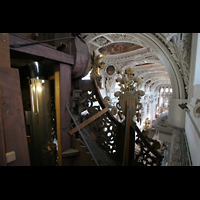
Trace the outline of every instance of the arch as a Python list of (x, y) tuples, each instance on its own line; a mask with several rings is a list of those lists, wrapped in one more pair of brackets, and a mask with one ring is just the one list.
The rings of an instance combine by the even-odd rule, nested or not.
[(171, 84), (167, 82), (163, 82), (161, 83), (157, 82), (157, 84), (156, 82), (154, 87), (152, 87), (152, 91), (157, 92), (155, 91), (159, 89), (157, 88), (164, 87), (171, 87)]
[[(159, 60), (161, 61), (169, 75), (170, 78), (173, 91), (173, 98), (176, 99), (185, 99), (186, 95), (183, 80), (181, 74), (177, 65), (171, 55), (171, 54), (167, 48), (160, 39), (157, 38), (154, 34), (150, 33), (119, 33), (131, 36), (132, 36), (138, 39), (144, 43), (149, 47), (150, 47)], [(113, 33), (89, 33), (84, 40), (88, 42), (98, 37), (108, 35)], [(123, 40), (124, 43), (127, 40)], [(129, 41), (130, 42), (128, 39), (127, 42)]]
[[(159, 76), (163, 74), (161, 73), (157, 73), (157, 76), (153, 76), (152, 78), (151, 74), (154, 72), (150, 72), (150, 73), (142, 73), (138, 75), (139, 78), (144, 77), (146, 78), (143, 78), (143, 83), (141, 84), (145, 84), (147, 81), (151, 80), (153, 84), (153, 81), (161, 80), (160, 81), (162, 80), (162, 77)], [(167, 72), (164, 73), (167, 74)], [(146, 74), (146, 76), (144, 75)]]

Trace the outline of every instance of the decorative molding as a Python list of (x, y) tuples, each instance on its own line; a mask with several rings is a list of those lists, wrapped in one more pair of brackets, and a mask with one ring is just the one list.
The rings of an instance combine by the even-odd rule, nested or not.
[(114, 42), (123, 41), (129, 42), (145, 47), (147, 47), (146, 44), (141, 41), (137, 38), (136, 37), (121, 33), (120, 34), (116, 33), (118, 34), (109, 34), (109, 35), (108, 37), (112, 39)]
[(110, 41), (106, 38), (102, 36), (100, 37), (95, 39), (94, 41), (101, 46), (106, 46), (110, 44), (112, 42)]
[(181, 150), (180, 139), (182, 132), (181, 134), (181, 129), (173, 129), (172, 132), (171, 147), (169, 161), (169, 166), (181, 166)]
[(89, 46), (91, 50), (91, 52), (95, 51), (98, 47), (95, 45), (91, 43), (89, 43)]
[(173, 58), (178, 66), (180, 71), (185, 85), (185, 89), (188, 95), (189, 83), (190, 63), (191, 37), (191, 33), (154, 33), (157, 38), (159, 38), (168, 49), (172, 55)]
[(196, 103), (193, 109), (193, 113), (196, 118), (200, 119), (200, 99), (197, 99)]
[(106, 56), (106, 58), (102, 59), (105, 63), (117, 63), (121, 65), (118, 67), (122, 68), (126, 67), (127, 68), (131, 66), (142, 65), (142, 64), (151, 63), (162, 64), (158, 58), (150, 52), (146, 50), (144, 51), (143, 49), (143, 52), (134, 52), (134, 53), (127, 55), (129, 54), (124, 55), (123, 57), (119, 55), (118, 57), (110, 56)]
[(115, 73), (111, 75), (107, 74), (107, 69), (109, 66), (113, 66), (116, 70), (116, 68), (115, 64), (106, 64), (104, 67), (104, 76), (107, 78), (114, 78), (116, 76), (116, 72), (113, 72)]

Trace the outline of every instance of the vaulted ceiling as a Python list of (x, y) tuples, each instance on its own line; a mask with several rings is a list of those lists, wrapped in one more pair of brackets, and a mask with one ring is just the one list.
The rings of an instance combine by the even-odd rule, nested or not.
[(144, 82), (151, 80), (151, 83), (155, 83), (154, 86), (156, 87), (163, 84), (170, 85), (170, 79), (168, 74), (165, 68), (159, 59), (155, 55), (152, 51), (144, 42), (133, 36), (127, 34), (117, 33), (108, 33), (101, 35), (96, 34), (92, 34), (82, 33), (81, 36), (86, 40), (91, 51), (95, 51), (97, 55), (101, 53), (108, 55), (102, 59), (107, 65), (113, 65), (117, 68), (124, 70), (129, 67), (135, 67), (135, 73), (134, 71), (135, 76), (142, 77)]

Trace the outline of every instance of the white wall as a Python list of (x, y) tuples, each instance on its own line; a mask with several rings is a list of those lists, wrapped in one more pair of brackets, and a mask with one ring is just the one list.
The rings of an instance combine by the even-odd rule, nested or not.
[(198, 33), (197, 44), (196, 55), (199, 55), (196, 57), (195, 68), (194, 81), (193, 85), (195, 86), (196, 85), (200, 85), (200, 33)]
[[(191, 156), (192, 162), (194, 166), (199, 166), (200, 164), (200, 134), (195, 124), (194, 123), (192, 118), (190, 114), (187, 111), (186, 115), (185, 124), (185, 130), (187, 137), (189, 147)], [(199, 123), (198, 126), (200, 125)]]
[(188, 101), (189, 99), (188, 106), (189, 110), (186, 112), (185, 119), (185, 131), (187, 138), (190, 151), (191, 157), (193, 165), (200, 165), (200, 119), (196, 117), (195, 118), (194, 112), (193, 110), (196, 104), (197, 99), (200, 99), (200, 33), (193, 33), (192, 36), (191, 56), (190, 67), (190, 75), (189, 92)]
[(185, 113), (186, 111), (180, 108), (178, 105), (183, 103), (187, 103), (189, 101), (186, 99), (175, 99), (171, 98), (170, 101), (169, 106), (170, 104), (169, 109), (168, 123), (171, 125), (176, 126), (180, 128), (185, 128)]

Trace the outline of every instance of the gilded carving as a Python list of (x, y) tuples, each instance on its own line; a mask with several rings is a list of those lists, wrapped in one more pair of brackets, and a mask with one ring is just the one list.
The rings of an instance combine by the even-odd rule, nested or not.
[(150, 128), (149, 124), (150, 126), (150, 122), (149, 118), (146, 118), (145, 122), (144, 123), (144, 129), (149, 129)]
[[(118, 114), (121, 120), (126, 116), (126, 102), (127, 100), (131, 100), (131, 115), (130, 113), (131, 120), (130, 124), (131, 126), (135, 125), (135, 122), (133, 120), (134, 116), (136, 116), (138, 122), (141, 115), (138, 111), (142, 108), (142, 104), (140, 102), (141, 96), (144, 96), (144, 91), (140, 90), (136, 91), (139, 84), (142, 83), (142, 79), (138, 78), (139, 77), (134, 77), (133, 72), (134, 72), (134, 68), (133, 67), (131, 68), (127, 68), (123, 74), (120, 69), (116, 69), (116, 73), (121, 75), (121, 79), (119, 76), (116, 80), (116, 82), (119, 82), (120, 90), (120, 91), (115, 92), (114, 96), (117, 97), (118, 97), (118, 102), (116, 106), (118, 110)], [(107, 98), (106, 96), (105, 100), (109, 100), (108, 96)], [(122, 125), (125, 125), (125, 121), (124, 122), (123, 120)], [(114, 106), (110, 106), (111, 108)], [(113, 113), (116, 113), (116, 109), (115, 112)], [(106, 102), (107, 104), (109, 103), (107, 102)]]
[(101, 76), (100, 71), (101, 70), (104, 68), (105, 64), (105, 62), (101, 61), (101, 62), (99, 61), (107, 55), (104, 55), (100, 54), (96, 56), (96, 54), (93, 50), (92, 64), (92, 68), (91, 79), (96, 78), (94, 77), (99, 77)]

